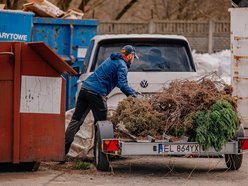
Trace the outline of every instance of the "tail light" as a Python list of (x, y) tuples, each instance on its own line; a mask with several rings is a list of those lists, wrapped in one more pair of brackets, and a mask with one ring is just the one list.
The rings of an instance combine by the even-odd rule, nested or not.
[(243, 150), (247, 150), (248, 148), (248, 139), (240, 139), (240, 149)]
[(103, 151), (106, 152), (111, 152), (109, 151), (114, 152), (119, 151), (120, 147), (119, 149), (119, 141), (116, 139), (104, 139), (102, 145), (103, 143)]

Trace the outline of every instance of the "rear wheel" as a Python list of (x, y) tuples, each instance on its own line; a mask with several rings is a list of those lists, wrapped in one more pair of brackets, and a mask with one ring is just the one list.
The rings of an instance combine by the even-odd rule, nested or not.
[(229, 170), (237, 170), (241, 167), (243, 158), (243, 154), (226, 154), (225, 157), (225, 161), (227, 166)]
[[(225, 160), (227, 168), (230, 170), (237, 170), (241, 167), (243, 158), (243, 154), (226, 154), (225, 156)], [(244, 137), (245, 135), (245, 131), (243, 126), (241, 123), (239, 130), (238, 129), (234, 138), (234, 140), (238, 140), (239, 137)]]
[(97, 169), (97, 170), (104, 171), (108, 171), (109, 169), (109, 158), (107, 154), (103, 153), (102, 148), (102, 139), (110, 139), (114, 138), (113, 124), (109, 121), (98, 121), (96, 124), (95, 136), (94, 155), (94, 162)]
[(102, 143), (99, 130), (96, 133), (95, 140), (95, 144), (94, 149), (95, 157), (94, 159), (95, 165), (98, 171), (99, 170), (104, 171), (108, 171), (109, 169), (109, 162), (108, 155), (102, 152), (102, 147), (101, 149)]

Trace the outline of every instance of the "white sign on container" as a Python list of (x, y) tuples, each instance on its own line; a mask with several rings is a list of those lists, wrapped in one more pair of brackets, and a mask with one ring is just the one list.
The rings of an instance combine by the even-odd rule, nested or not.
[(60, 114), (61, 98), (62, 83), (62, 79), (57, 77), (51, 77), (29, 76), (22, 76), (21, 83), (21, 91), (20, 112), (23, 113), (41, 113), (56, 114)]

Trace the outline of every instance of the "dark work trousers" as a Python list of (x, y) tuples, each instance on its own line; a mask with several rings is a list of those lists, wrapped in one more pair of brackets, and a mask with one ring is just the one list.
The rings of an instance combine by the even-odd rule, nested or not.
[(66, 130), (65, 135), (65, 156), (69, 151), (70, 147), (74, 139), (75, 134), (78, 132), (86, 117), (91, 109), (94, 117), (94, 123), (95, 125), (97, 121), (102, 121), (107, 119), (107, 110), (106, 97), (102, 96), (99, 94), (84, 88), (81, 88), (81, 89), (78, 96), (74, 114), (73, 115), (71, 120)]

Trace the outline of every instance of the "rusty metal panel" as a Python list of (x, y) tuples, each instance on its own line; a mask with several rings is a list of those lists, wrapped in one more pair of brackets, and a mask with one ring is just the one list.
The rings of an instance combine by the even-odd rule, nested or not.
[(237, 77), (235, 78), (234, 76), (233, 81), (234, 86), (235, 84), (235, 89), (233, 94), (234, 96), (238, 96), (240, 99), (244, 99), (244, 98), (248, 99), (248, 79), (241, 78)]
[(238, 97), (238, 111), (240, 114), (240, 116), (245, 128), (248, 128), (248, 19), (243, 19), (248, 16), (248, 8), (232, 8), (231, 10), (230, 8), (231, 18), (231, 46), (232, 68), (232, 77), (233, 95)]
[[(232, 77), (238, 79), (242, 78), (245, 79), (248, 77), (247, 73), (248, 71), (248, 61), (247, 59), (243, 59), (241, 60), (233, 60), (232, 67), (233, 74)], [(239, 82), (235, 82), (233, 83), (237, 83)]]
[(247, 46), (246, 46), (248, 43), (248, 37), (246, 38), (247, 37), (243, 37), (235, 36), (233, 39), (233, 54), (237, 57), (241, 57), (242, 59), (242, 56), (248, 56)]

